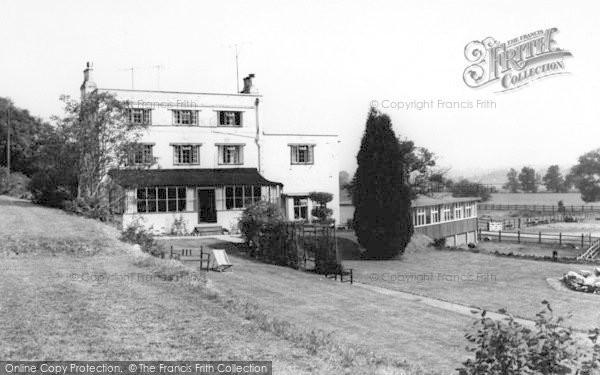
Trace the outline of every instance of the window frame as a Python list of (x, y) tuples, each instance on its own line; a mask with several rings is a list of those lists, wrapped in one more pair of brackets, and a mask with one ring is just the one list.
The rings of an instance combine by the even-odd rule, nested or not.
[[(185, 109), (171, 109), (172, 113), (172, 126), (199, 126), (199, 110)], [(188, 120), (184, 123), (184, 114), (189, 116)]]
[[(146, 108), (127, 108), (126, 111), (127, 118), (129, 123), (131, 124), (148, 125), (152, 125), (152, 109)], [(140, 116), (138, 120), (134, 120), (136, 116)]]
[[(225, 185), (223, 188), (223, 195), (225, 200), (225, 204), (224, 206), (225, 210), (242, 210), (249, 206), (262, 200), (262, 185)], [(246, 196), (247, 188), (252, 186), (252, 196)], [(238, 191), (241, 191), (241, 196), (238, 196)], [(231, 191), (231, 195), (229, 195), (229, 191)]]
[[(296, 197), (293, 197), (293, 204), (294, 220), (299, 221), (307, 221), (309, 217), (308, 214), (308, 197), (300, 196)], [(304, 213), (304, 217), (303, 218), (302, 213)]]
[[(218, 121), (217, 122), (219, 127), (243, 127), (243, 115), (244, 111), (234, 110), (217, 110)], [(230, 122), (225, 120), (229, 118), (228, 114), (233, 114), (233, 124), (227, 123)]]
[[(148, 214), (155, 214), (187, 212), (187, 190), (185, 186), (151, 186), (147, 187), (137, 187), (135, 193), (137, 213)], [(174, 190), (174, 197), (169, 193)], [(153, 206), (153, 210), (149, 208)]]
[[(314, 152), (315, 144), (289, 144), (290, 148), (290, 165), (314, 165)], [(299, 161), (300, 157), (300, 148), (306, 148), (307, 153), (304, 161)]]
[[(130, 153), (128, 160), (128, 165), (133, 166), (146, 165), (150, 165), (154, 163), (154, 143), (138, 143), (133, 146), (133, 150)], [(137, 160), (139, 155), (141, 155), (139, 163)]]
[[(217, 144), (218, 151), (218, 165), (244, 165), (244, 148), (245, 144)], [(233, 157), (233, 162), (227, 162), (225, 153), (228, 148), (233, 148), (236, 150), (236, 154)]]
[[(180, 143), (182, 144), (170, 144), (173, 148), (173, 165), (200, 165), (201, 160), (200, 159), (200, 150), (201, 144)], [(190, 160), (189, 162), (183, 162), (184, 156), (183, 152), (185, 148), (189, 148), (190, 152), (189, 156)]]

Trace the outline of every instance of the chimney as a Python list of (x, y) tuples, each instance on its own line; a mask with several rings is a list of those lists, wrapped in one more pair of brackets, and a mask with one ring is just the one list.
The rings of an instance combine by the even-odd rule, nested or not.
[(84, 81), (80, 88), (81, 92), (81, 96), (83, 97), (97, 89), (97, 86), (93, 78), (93, 63), (89, 62), (86, 63), (86, 68), (84, 71)]
[(253, 81), (254, 81), (255, 74), (250, 74), (245, 78), (243, 79), (244, 85), (244, 87), (241, 93), (248, 94), (254, 94), (258, 93), (258, 91), (254, 85)]

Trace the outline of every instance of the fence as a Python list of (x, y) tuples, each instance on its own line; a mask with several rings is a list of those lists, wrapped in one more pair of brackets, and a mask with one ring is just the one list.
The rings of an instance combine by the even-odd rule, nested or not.
[(596, 205), (566, 205), (563, 210), (559, 210), (558, 206), (552, 205), (533, 205), (511, 204), (498, 204), (478, 203), (478, 210), (501, 211), (530, 211), (557, 214), (578, 213), (589, 212), (591, 213), (596, 212), (600, 212), (600, 206)]
[(478, 238), (480, 241), (485, 239), (494, 240), (501, 242), (505, 241), (510, 242), (564, 245), (568, 244), (583, 247), (589, 247), (596, 241), (600, 240), (600, 237), (595, 237), (590, 234), (573, 235), (573, 234), (533, 232), (509, 231), (490, 231), (479, 229), (478, 232)]
[(490, 218), (478, 218), (478, 228), (485, 230), (488, 229), (488, 222), (501, 222), (504, 229), (520, 229), (524, 227), (530, 227), (544, 224), (548, 224), (558, 222), (575, 222), (584, 220), (594, 215), (590, 213), (585, 213), (582, 215), (565, 215), (559, 214), (544, 216), (529, 217), (509, 218), (495, 220)]
[(258, 248), (253, 253), (258, 257), (273, 263), (284, 266), (311, 271), (321, 274), (338, 274), (342, 273), (341, 258), (337, 247), (336, 230), (334, 226), (313, 224), (295, 223), (290, 222), (259, 233), (257, 241)]

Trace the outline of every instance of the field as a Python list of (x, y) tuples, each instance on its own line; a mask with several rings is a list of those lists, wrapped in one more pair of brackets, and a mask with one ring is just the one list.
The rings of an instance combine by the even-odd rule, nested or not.
[[(417, 246), (397, 261), (358, 261), (348, 233), (341, 241), (349, 250), (345, 266), (354, 268), (356, 284), (352, 285), (312, 274), (257, 262), (238, 251), (235, 245), (212, 239), (162, 240), (163, 245), (226, 247), (234, 264), (233, 272), (198, 272), (178, 262), (151, 258), (118, 241), (116, 229), (94, 221), (0, 197), (0, 234), (4, 240), (0, 246), (0, 308), (4, 318), (0, 322), (0, 357), (19, 359), (115, 359), (200, 359), (273, 360), (276, 374), (335, 374), (340, 373), (373, 374), (427, 374), (452, 372), (467, 356), (464, 336), (473, 321), (470, 306), (496, 311), (504, 307), (520, 317), (532, 320), (545, 298), (561, 316), (573, 311), (572, 325), (581, 330), (600, 324), (600, 301), (598, 297), (553, 288), (546, 279), (556, 279), (569, 270), (590, 267), (519, 260), (465, 252), (440, 251)], [(399, 279), (400, 275), (413, 275), (411, 281)], [(431, 275), (430, 279), (418, 281), (419, 275)]]
[(545, 205), (557, 205), (559, 200), (562, 200), (565, 206), (576, 205), (576, 206), (587, 205), (596, 205), (600, 206), (600, 202), (592, 203), (587, 204), (581, 200), (581, 193), (495, 193), (491, 195), (491, 199), (484, 203), (497, 204), (510, 204)]

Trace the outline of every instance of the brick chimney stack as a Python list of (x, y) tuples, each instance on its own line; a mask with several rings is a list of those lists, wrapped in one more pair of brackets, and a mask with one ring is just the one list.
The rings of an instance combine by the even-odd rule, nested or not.
[(97, 86), (93, 78), (93, 63), (89, 62), (86, 63), (86, 68), (84, 71), (84, 81), (80, 88), (81, 92), (81, 96), (83, 97), (97, 89)]
[(244, 87), (241, 93), (248, 94), (254, 94), (258, 93), (258, 91), (254, 85), (254, 82), (255, 74), (250, 74), (245, 78), (243, 79), (244, 85)]

